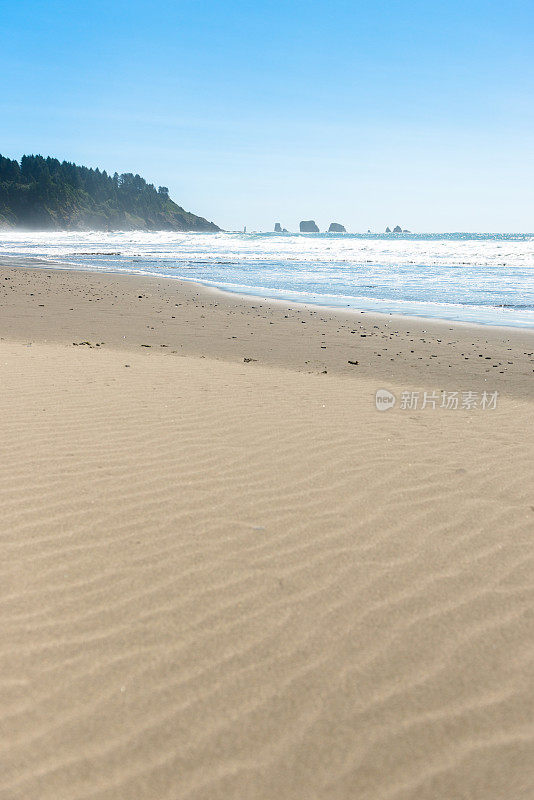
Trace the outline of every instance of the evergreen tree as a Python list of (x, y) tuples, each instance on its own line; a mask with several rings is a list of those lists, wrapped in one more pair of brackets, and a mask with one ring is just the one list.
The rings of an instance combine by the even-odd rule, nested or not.
[(120, 175), (115, 171), (112, 178), (105, 170), (91, 169), (68, 162), (38, 155), (23, 156), (20, 163), (0, 155), (0, 225), (17, 225), (36, 228), (90, 228), (107, 229), (136, 228), (217, 231), (218, 227), (202, 218), (186, 212), (169, 198), (168, 187), (149, 184), (138, 174), (128, 173)]

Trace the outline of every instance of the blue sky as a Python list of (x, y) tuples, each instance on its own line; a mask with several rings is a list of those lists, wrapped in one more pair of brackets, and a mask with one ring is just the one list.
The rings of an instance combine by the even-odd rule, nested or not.
[(0, 0), (0, 154), (18, 158), (24, 153), (41, 153), (112, 171), (137, 171), (152, 183), (168, 185), (176, 202), (228, 229), (271, 229), (276, 221), (293, 230), (301, 219), (314, 218), (322, 228), (337, 220), (356, 232), (400, 224), (413, 230), (532, 231), (534, 227), (534, 7), (531, 2), (356, 2), (242, 2), (77, 0)]

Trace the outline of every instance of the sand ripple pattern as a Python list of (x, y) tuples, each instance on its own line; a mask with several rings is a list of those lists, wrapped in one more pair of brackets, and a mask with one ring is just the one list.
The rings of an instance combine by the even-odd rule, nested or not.
[(534, 456), (531, 403), (505, 399), (494, 413), (374, 411), (372, 382), (151, 353), (136, 354), (1, 342), (0, 347), (1, 518), (0, 523), (0, 799), (5, 800), (452, 800), (528, 800), (534, 796), (533, 662), (534, 656)]

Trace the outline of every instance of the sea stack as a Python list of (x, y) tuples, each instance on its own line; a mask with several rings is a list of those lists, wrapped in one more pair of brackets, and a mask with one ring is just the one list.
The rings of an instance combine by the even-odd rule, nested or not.
[(319, 229), (314, 220), (307, 221), (300, 221), (300, 232), (313, 232), (318, 233)]
[(276, 222), (274, 226), (274, 232), (282, 232), (282, 228), (280, 223), (278, 222)]
[(391, 229), (388, 227), (386, 227), (385, 233), (391, 233)]
[(402, 233), (403, 231), (402, 229), (398, 224), (393, 230), (394, 233)]
[(346, 231), (345, 227), (341, 224), (332, 222), (329, 227), (328, 232), (330, 233), (332, 232), (345, 233)]

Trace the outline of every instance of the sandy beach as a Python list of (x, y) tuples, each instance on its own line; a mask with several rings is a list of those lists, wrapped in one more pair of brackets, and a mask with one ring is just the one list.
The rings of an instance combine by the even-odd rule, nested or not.
[[(530, 800), (534, 795), (534, 539), (534, 332), (329, 310), (239, 297), (181, 281), (7, 265), (0, 267), (1, 620), (0, 625), (0, 799), (5, 800), (447, 800)], [(377, 389), (390, 391), (396, 406), (381, 413), (374, 402)]]

